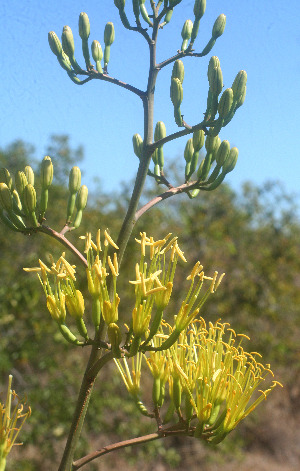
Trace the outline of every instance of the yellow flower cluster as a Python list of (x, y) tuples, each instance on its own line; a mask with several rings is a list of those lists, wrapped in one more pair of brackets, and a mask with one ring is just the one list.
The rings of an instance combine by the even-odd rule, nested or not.
[[(12, 447), (14, 445), (20, 431), (26, 419), (31, 415), (31, 411), (30, 406), (25, 414), (23, 411), (23, 405), (26, 401), (26, 397), (21, 401), (15, 391), (11, 390), (12, 378), (10, 374), (9, 378), (7, 396), (5, 405), (0, 403), (0, 469), (1, 471), (5, 469), (6, 462), (6, 458)], [(12, 410), (12, 403), (17, 399), (17, 403)], [(20, 418), (22, 423), (17, 428), (17, 423)]]

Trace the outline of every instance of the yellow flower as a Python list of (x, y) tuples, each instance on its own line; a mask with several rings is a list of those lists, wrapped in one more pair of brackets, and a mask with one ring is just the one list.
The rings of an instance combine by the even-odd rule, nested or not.
[[(26, 419), (31, 415), (31, 410), (29, 406), (27, 413), (23, 413), (23, 405), (26, 401), (25, 398), (21, 401), (15, 391), (11, 391), (12, 375), (10, 375), (9, 378), (7, 396), (5, 405), (0, 403), (0, 470), (5, 470), (6, 458), (12, 447), (15, 443), (17, 437)], [(12, 403), (17, 399), (17, 403), (12, 410)], [(22, 423), (17, 428), (17, 423), (20, 418)]]

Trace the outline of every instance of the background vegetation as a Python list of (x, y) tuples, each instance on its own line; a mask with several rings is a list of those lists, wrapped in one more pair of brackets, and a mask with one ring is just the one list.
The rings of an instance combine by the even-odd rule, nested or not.
[[(270, 363), (277, 379), (284, 384), (284, 389), (279, 388), (221, 444), (213, 448), (188, 438), (159, 441), (142, 447), (123, 450), (86, 466), (91, 471), (113, 469), (131, 469), (164, 471), (170, 469), (211, 471), (218, 470), (275, 470), (292, 471), (300, 468), (300, 413), (300, 351), (299, 347), (300, 329), (299, 303), (300, 299), (300, 225), (295, 197), (287, 194), (279, 183), (268, 183), (258, 188), (247, 182), (238, 195), (224, 183), (218, 190), (191, 201), (184, 195), (167, 200), (139, 219), (123, 263), (119, 292), (121, 298), (120, 313), (124, 322), (128, 321), (132, 307), (128, 280), (134, 278), (134, 237), (142, 230), (156, 237), (162, 237), (171, 230), (176, 235), (188, 261), (188, 267), (182, 264), (178, 267), (177, 286), (183, 284), (189, 268), (199, 259), (208, 274), (216, 270), (227, 273), (219, 290), (205, 305), (202, 315), (206, 320), (229, 322), (236, 331), (251, 336), (248, 350), (263, 353), (263, 363)], [(47, 310), (43, 292), (35, 275), (27, 275), (21, 268), (37, 265), (38, 258), (45, 260), (49, 252), (58, 257), (62, 250), (59, 245), (42, 234), (27, 236), (9, 233), (1, 223), (0, 233), (0, 391), (4, 389), (9, 373), (14, 375), (14, 387), (19, 393), (26, 392), (33, 412), (21, 436), (26, 446), (15, 448), (7, 468), (16, 471), (56, 470), (62, 452), (88, 353), (87, 349), (71, 347), (60, 335)], [(155, 430), (155, 424), (140, 418), (114, 366), (109, 364), (100, 375), (101, 391), (95, 387), (77, 456), (113, 442)], [(52, 136), (48, 151), (54, 165), (55, 181), (51, 188), (47, 224), (58, 231), (65, 222), (67, 199), (67, 180), (69, 169), (83, 158), (83, 149), (71, 149), (67, 136)], [(130, 193), (130, 186), (124, 186), (120, 194), (103, 194), (100, 188), (90, 197), (81, 228), (68, 236), (80, 248), (79, 236), (89, 229), (95, 234), (98, 228), (108, 228), (114, 238), (121, 223)], [(0, 166), (7, 167), (12, 174), (30, 164), (38, 174), (38, 166), (34, 159), (34, 147), (17, 140), (7, 148), (0, 150)], [(89, 296), (86, 291), (84, 270), (78, 267), (79, 288), (86, 294), (86, 312), (89, 312)], [(173, 313), (179, 301), (180, 288), (173, 293), (169, 313)], [(174, 182), (179, 169), (176, 161), (168, 170)], [(160, 190), (149, 185), (145, 199)], [(145, 402), (151, 404), (150, 392), (145, 387)]]

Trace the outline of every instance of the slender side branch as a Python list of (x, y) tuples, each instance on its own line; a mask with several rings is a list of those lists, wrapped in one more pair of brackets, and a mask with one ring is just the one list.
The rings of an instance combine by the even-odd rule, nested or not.
[(89, 80), (96, 79), (106, 81), (112, 83), (128, 90), (135, 94), (141, 98), (143, 98), (146, 94), (145, 92), (133, 86), (118, 79), (112, 77), (105, 73), (102, 74), (97, 71), (93, 69), (94, 70), (86, 71), (81, 71), (83, 72), (76, 74), (79, 75), (88, 75), (89, 77), (84, 82), (88, 81)]
[(166, 66), (175, 61), (183, 57), (203, 57), (208, 54), (190, 52), (184, 51), (180, 51), (174, 56), (158, 64), (157, 65), (158, 68), (161, 69)]
[(160, 147), (166, 143), (176, 139), (194, 132), (200, 129), (204, 130), (205, 134), (207, 134), (207, 130), (206, 127), (208, 126), (212, 126), (214, 125), (214, 121), (202, 121), (202, 122), (198, 124), (180, 131), (174, 133), (170, 135), (151, 144), (148, 149), (151, 154), (154, 152), (156, 148)]
[(154, 198), (139, 209), (135, 214), (135, 222), (147, 211), (152, 207), (158, 203), (162, 201), (179, 193), (186, 192), (198, 187), (199, 183), (198, 181), (193, 181), (195, 182), (186, 183), (178, 187), (174, 187), (169, 189), (169, 190)]
[(65, 238), (63, 233), (59, 233), (49, 227), (45, 225), (40, 225), (39, 227), (35, 229), (36, 232), (40, 232), (44, 233), (57, 240), (63, 245), (69, 249), (80, 261), (86, 268), (87, 266), (87, 261), (83, 255), (78, 251), (74, 245)]
[(191, 433), (185, 429), (183, 430), (163, 430), (147, 435), (140, 437), (127, 440), (110, 445), (105, 447), (100, 450), (93, 452), (86, 456), (78, 460), (73, 463), (73, 471), (76, 471), (86, 464), (99, 457), (103, 455), (119, 449), (138, 444), (144, 443), (169, 436), (180, 435), (190, 435)]

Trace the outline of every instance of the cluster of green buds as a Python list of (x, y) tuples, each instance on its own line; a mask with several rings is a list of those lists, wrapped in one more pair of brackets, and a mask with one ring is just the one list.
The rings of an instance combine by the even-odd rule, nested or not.
[[(206, 9), (206, 0), (195, 0), (194, 9), (193, 9), (195, 18), (193, 23), (190, 19), (185, 21), (181, 33), (182, 40), (181, 51), (184, 52), (191, 52), (195, 40), (197, 36), (199, 31), (200, 21), (204, 14)], [(212, 30), (212, 34), (210, 39), (205, 47), (200, 54), (200, 56), (205, 56), (210, 52), (214, 45), (218, 37), (219, 37), (224, 33), (226, 22), (226, 17), (224, 14), (220, 14), (215, 21)]]
[[(232, 119), (236, 111), (244, 102), (246, 94), (247, 73), (243, 70), (242, 70), (237, 74), (231, 87), (223, 91), (222, 96), (221, 94), (223, 87), (223, 77), (219, 59), (215, 56), (212, 56), (209, 62), (207, 76), (208, 76), (209, 88), (207, 102), (207, 108), (205, 114), (205, 121), (214, 120), (215, 119), (213, 135), (217, 135), (220, 132), (221, 128), (226, 126)], [(219, 117), (215, 120), (217, 112)]]
[[(268, 376), (274, 376), (269, 364), (265, 366), (257, 360), (262, 356), (256, 352), (247, 353), (241, 345), (243, 340), (249, 338), (243, 334), (236, 334), (229, 324), (218, 322), (206, 326), (203, 317), (191, 321), (178, 337), (177, 341), (166, 351), (161, 351), (161, 346), (174, 333), (174, 328), (162, 321), (158, 333), (151, 339), (152, 351), (143, 354), (132, 359), (132, 376), (126, 358), (115, 360), (126, 386), (141, 414), (151, 416), (141, 399), (140, 383), (143, 359), (147, 364), (153, 377), (152, 399), (155, 409), (162, 414), (161, 418), (164, 425), (176, 420), (185, 425), (188, 434), (212, 444), (220, 443), (240, 422), (262, 402), (277, 385), (283, 386), (278, 382), (273, 380), (267, 389), (258, 389)], [(166, 399), (169, 407), (161, 409)], [(174, 431), (174, 424), (169, 428)]]
[[(227, 140), (221, 141), (218, 135), (214, 136), (213, 127), (205, 138), (204, 130), (198, 130), (193, 133), (193, 138), (188, 139), (184, 152), (184, 157), (186, 161), (185, 172), (186, 181), (188, 181), (196, 170), (200, 150), (205, 143), (206, 156), (202, 160), (197, 170), (197, 180), (194, 189), (190, 192), (190, 196), (194, 197), (198, 194), (200, 190), (211, 191), (217, 188), (222, 182), (227, 174), (233, 170), (237, 162), (238, 156), (238, 150), (236, 147), (230, 148), (230, 144)], [(213, 171), (209, 174), (213, 166), (214, 165)]]
[[(16, 393), (16, 392), (11, 389), (12, 381), (12, 375), (9, 375), (7, 395), (5, 404), (0, 402), (0, 471), (5, 471), (7, 456), (14, 445), (22, 427), (27, 418), (31, 416), (31, 411), (30, 406), (25, 414), (24, 409), (24, 405), (26, 402), (26, 395), (24, 399), (20, 399)], [(16, 404), (13, 408), (13, 402), (16, 401)], [(20, 426), (17, 424), (21, 420)]]
[[(71, 80), (76, 84), (80, 85), (85, 83), (78, 78), (77, 74), (82, 74), (84, 71), (75, 59), (75, 47), (73, 34), (71, 28), (68, 26), (64, 26), (62, 32), (61, 43), (55, 32), (51, 31), (48, 35), (48, 39), (51, 50), (56, 56), (61, 67), (66, 70)], [(82, 43), (82, 51), (86, 66), (86, 69), (89, 71), (93, 69), (90, 59), (90, 55), (88, 42), (90, 34), (90, 24), (88, 16), (84, 11), (79, 16), (78, 30)], [(114, 41), (115, 35), (114, 27), (113, 23), (109, 22), (105, 25), (104, 34), (104, 42), (105, 46), (104, 53), (104, 69), (106, 72), (110, 56), (110, 47)], [(103, 54), (100, 42), (96, 40), (94, 40), (91, 45), (91, 50), (92, 56), (96, 64), (96, 70), (103, 75), (103, 70), (101, 64), (103, 58)]]
[[(40, 197), (38, 202), (35, 186), (35, 176), (31, 166), (26, 166), (24, 171), (18, 171), (15, 176), (15, 180), (14, 184), (9, 171), (5, 168), (0, 168), (0, 217), (6, 226), (15, 231), (27, 233), (37, 229), (41, 225), (45, 219), (45, 213), (48, 207), (49, 189), (53, 180), (53, 166), (50, 156), (45, 156), (41, 164), (40, 171)], [(87, 202), (88, 190), (86, 186), (81, 184), (81, 173), (79, 167), (73, 167), (70, 173), (69, 182), (69, 187), (70, 195), (68, 203), (66, 224), (72, 229), (76, 229), (80, 225), (82, 218), (82, 213), (86, 206)], [(71, 219), (76, 205), (77, 211), (72, 225)]]

